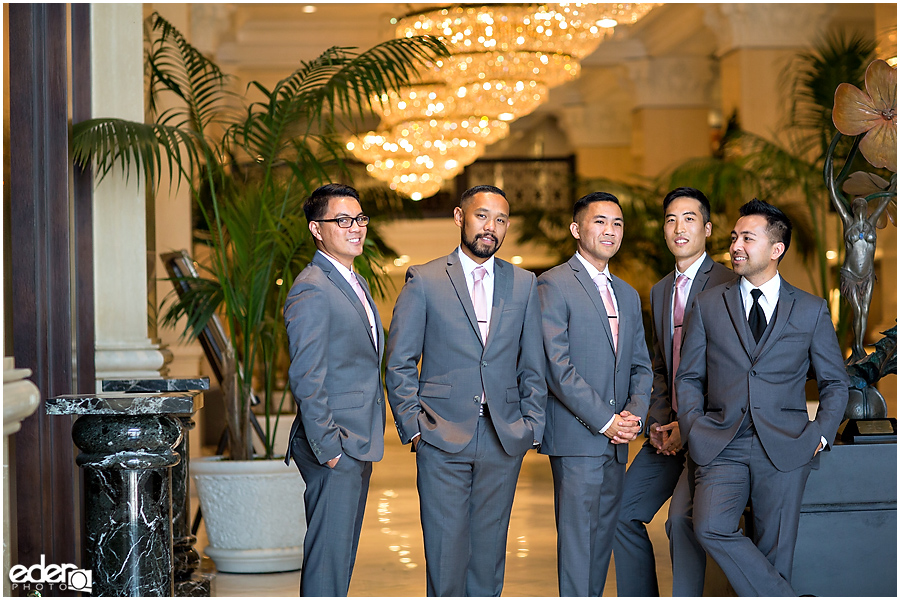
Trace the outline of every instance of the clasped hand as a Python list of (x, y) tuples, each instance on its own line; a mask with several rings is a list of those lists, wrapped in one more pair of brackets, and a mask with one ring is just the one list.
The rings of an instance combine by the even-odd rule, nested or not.
[(675, 455), (682, 447), (679, 425), (678, 421), (674, 421), (666, 425), (661, 425), (654, 423), (650, 428), (649, 435), (651, 445), (656, 448), (658, 454), (670, 455)]
[(628, 411), (623, 411), (617, 414), (610, 426), (603, 433), (610, 439), (613, 444), (619, 444), (626, 443), (636, 438), (641, 429), (640, 417), (632, 414)]

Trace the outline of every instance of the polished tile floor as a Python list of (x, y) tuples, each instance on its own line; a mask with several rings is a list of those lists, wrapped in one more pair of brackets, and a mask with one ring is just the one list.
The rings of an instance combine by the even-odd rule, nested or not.
[[(415, 482), (416, 476), (415, 461), (407, 446), (401, 446), (394, 430), (387, 430), (385, 458), (374, 467), (356, 564), (350, 589), (350, 596), (407, 597), (425, 596), (425, 561)], [(507, 548), (507, 564), (503, 596), (558, 596), (556, 566), (556, 533), (554, 520), (552, 480), (548, 458), (529, 451), (523, 463), (512, 513)], [(299, 589), (299, 572), (250, 575), (217, 574), (213, 583), (213, 596), (297, 596)], [(667, 504), (649, 526), (650, 535), (655, 547), (661, 595), (671, 595), (671, 571), (664, 527)], [(611, 565), (604, 596), (616, 596), (615, 572)], [(197, 549), (202, 552), (207, 542), (202, 526), (198, 534)], [(641, 445), (634, 441), (629, 449), (632, 458)]]

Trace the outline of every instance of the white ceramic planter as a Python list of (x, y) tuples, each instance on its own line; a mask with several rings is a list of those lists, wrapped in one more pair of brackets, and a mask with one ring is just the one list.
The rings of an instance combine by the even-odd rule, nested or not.
[(303, 497), (305, 485), (295, 465), (286, 466), (282, 459), (243, 461), (224, 460), (219, 456), (191, 460), (191, 470), (199, 497), (209, 543), (204, 552), (216, 563), (218, 571), (232, 573), (262, 573), (298, 570), (302, 567), (303, 545), (306, 527)]

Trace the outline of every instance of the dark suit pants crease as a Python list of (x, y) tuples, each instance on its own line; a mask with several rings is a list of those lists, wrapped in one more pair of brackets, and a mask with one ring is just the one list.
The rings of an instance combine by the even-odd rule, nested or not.
[[(720, 566), (734, 589), (741, 596), (797, 596), (790, 585), (793, 557), (799, 524), (801, 499), (811, 467), (810, 463), (789, 472), (780, 471), (771, 463), (762, 446), (754, 428), (750, 427), (735, 439), (714, 459), (706, 466), (697, 466), (695, 485), (694, 508), (695, 531), (700, 543)], [(753, 520), (753, 539), (746, 538), (739, 529), (739, 520), (749, 499), (752, 506)]]
[(292, 455), (306, 484), (304, 497), (307, 525), (300, 585), (300, 596), (323, 596), (340, 597), (347, 596), (358, 545), (372, 469), (372, 462), (356, 460), (344, 453), (334, 468), (319, 464), (304, 438), (295, 437), (292, 443)]
[(558, 572), (560, 596), (602, 596), (611, 557), (614, 536), (622, 495), (625, 465), (616, 461), (615, 446), (610, 443), (602, 456), (549, 456), (553, 477), (556, 520), (558, 535)]
[(499, 596), (503, 585), (510, 514), (523, 455), (509, 456), (503, 449), (489, 417), (481, 417), (478, 421), (477, 430), (469, 444), (459, 453), (448, 453), (421, 440), (416, 448), (417, 482), (425, 549), (427, 596)]
[[(625, 476), (621, 507), (613, 549), (618, 597), (659, 597), (659, 592), (654, 551), (646, 527), (667, 500), (671, 498), (666, 526), (673, 572), (673, 597), (702, 597), (706, 563), (706, 554), (693, 534), (692, 513), (692, 477), (694, 466), (684, 449), (673, 456), (658, 454), (655, 448), (647, 442), (634, 458)], [(687, 461), (690, 468), (684, 468)]]

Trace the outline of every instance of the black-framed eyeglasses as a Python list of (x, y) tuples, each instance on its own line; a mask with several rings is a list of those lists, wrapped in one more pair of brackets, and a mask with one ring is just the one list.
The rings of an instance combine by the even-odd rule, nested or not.
[(369, 222), (369, 216), (361, 215), (356, 217), (341, 217), (330, 219), (319, 219), (314, 221), (319, 222), (332, 222), (337, 224), (341, 228), (350, 228), (354, 221), (361, 227), (365, 227)]

